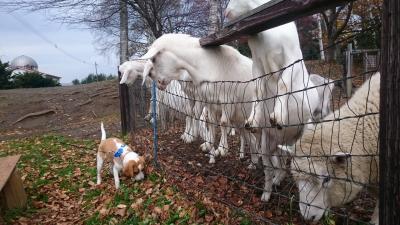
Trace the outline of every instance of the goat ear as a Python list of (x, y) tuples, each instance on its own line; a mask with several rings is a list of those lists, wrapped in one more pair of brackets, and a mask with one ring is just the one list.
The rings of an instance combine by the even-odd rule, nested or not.
[(126, 62), (122, 64), (119, 67), (119, 71), (122, 75), (123, 74), (120, 81), (120, 84), (122, 84), (126, 83), (127, 77), (128, 79), (128, 74), (126, 72), (127, 68), (126, 70)]
[(128, 75), (129, 77), (129, 73), (130, 72), (126, 71), (124, 72), (123, 73), (123, 74), (121, 78), (120, 83), (121, 84), (127, 83)]
[(150, 48), (148, 52), (140, 58), (145, 60), (154, 58), (159, 52), (160, 51), (154, 48)]
[(278, 148), (281, 149), (281, 150), (286, 152), (290, 154), (293, 154), (295, 150), (295, 145), (278, 145)]
[(335, 164), (343, 165), (347, 164), (348, 160), (349, 159), (351, 158), (351, 154), (350, 153), (338, 152), (337, 153), (333, 155), (332, 160)]
[(143, 76), (142, 74), (143, 80), (142, 86), (143, 84), (144, 86), (147, 77), (148, 77), (150, 72), (153, 67), (153, 63), (149, 60), (147, 60), (147, 62), (145, 64), (143, 71)]

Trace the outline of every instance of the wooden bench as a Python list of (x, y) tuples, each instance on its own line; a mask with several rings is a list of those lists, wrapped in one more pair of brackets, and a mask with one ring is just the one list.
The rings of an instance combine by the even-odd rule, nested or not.
[(23, 185), (20, 175), (16, 167), (17, 163), (20, 159), (20, 155), (15, 155), (13, 156), (9, 156), (0, 158), (0, 205), (2, 209), (20, 208), (24, 208), (26, 206), (27, 198)]

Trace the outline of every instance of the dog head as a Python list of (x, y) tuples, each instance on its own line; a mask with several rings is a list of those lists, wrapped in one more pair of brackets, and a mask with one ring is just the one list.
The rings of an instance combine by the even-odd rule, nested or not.
[(145, 164), (145, 160), (143, 156), (139, 156), (138, 159), (139, 160), (132, 160), (128, 161), (126, 165), (123, 169), (123, 172), (124, 176), (132, 178), (138, 175), (144, 168)]

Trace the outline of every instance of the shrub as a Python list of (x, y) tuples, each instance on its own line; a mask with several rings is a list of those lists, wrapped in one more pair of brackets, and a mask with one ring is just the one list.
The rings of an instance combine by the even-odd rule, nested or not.
[(39, 73), (35, 72), (29, 72), (25, 73), (15, 74), (14, 79), (14, 84), (15, 88), (32, 88), (49, 87), (60, 86), (60, 84), (52, 79), (42, 77)]

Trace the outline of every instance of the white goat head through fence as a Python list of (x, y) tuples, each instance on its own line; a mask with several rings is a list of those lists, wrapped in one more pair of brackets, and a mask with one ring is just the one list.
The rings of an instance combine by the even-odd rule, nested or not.
[(328, 209), (332, 207), (340, 206), (354, 199), (364, 186), (345, 181), (352, 178), (349, 177), (352, 164), (352, 159), (349, 153), (338, 152), (332, 156), (323, 159), (311, 157), (298, 158), (294, 159), (296, 164), (310, 164), (314, 169), (307, 171), (292, 171), (293, 176), (296, 181), (299, 192), (299, 205), (300, 211), (304, 219), (315, 222), (320, 220)]
[[(322, 123), (318, 124), (312, 129), (306, 129), (301, 139), (297, 141), (295, 146), (284, 147), (280, 146), (282, 150), (289, 151), (292, 156), (291, 171), (299, 189), (299, 204), (301, 213), (306, 220), (318, 221), (324, 214), (326, 210), (332, 207), (338, 207), (353, 200), (363, 188), (376, 189), (371, 192), (377, 194), (377, 189), (379, 165), (378, 159), (379, 105), (380, 74), (376, 74), (359, 88), (350, 100), (339, 109), (324, 118)], [(372, 222), (377, 224), (378, 204), (372, 217)]]
[(125, 62), (119, 66), (119, 70), (122, 75), (120, 82), (120, 84), (133, 84), (136, 79), (142, 76), (144, 68), (145, 62), (144, 60), (141, 60), (137, 61), (129, 61)]
[(159, 51), (155, 52), (154, 49), (150, 49), (148, 53), (142, 57), (145, 58), (149, 58), (146, 63), (143, 73), (143, 77), (149, 77), (157, 82), (157, 85), (160, 90), (165, 90), (168, 84), (173, 80), (179, 80), (181, 76), (180, 76), (184, 71), (180, 61), (172, 52), (166, 51)]

